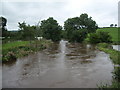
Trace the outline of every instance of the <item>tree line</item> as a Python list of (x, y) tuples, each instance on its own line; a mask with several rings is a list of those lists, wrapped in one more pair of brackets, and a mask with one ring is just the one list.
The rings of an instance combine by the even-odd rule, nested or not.
[(28, 24), (25, 23), (27, 22), (18, 22), (19, 28), (20, 29), (16, 32), (14, 32), (6, 31), (8, 30), (4, 27), (6, 27), (7, 19), (3, 17), (0, 17), (1, 22), (0, 25), (2, 29), (2, 37), (6, 38), (10, 37), (9, 38), (16, 40), (35, 40), (37, 36), (38, 37), (42, 37), (46, 39), (49, 39), (55, 42), (59, 41), (63, 38), (66, 39), (71, 42), (83, 42), (87, 36), (87, 35), (91, 33), (95, 33), (98, 27), (97, 23), (91, 18), (93, 17), (89, 17), (88, 14), (84, 13), (85, 14), (82, 14), (78, 17), (69, 18), (64, 22), (64, 26), (63, 27), (58, 24), (57, 20), (56, 20), (52, 17), (47, 18), (49, 19), (43, 20), (40, 22), (40, 25), (34, 25), (32, 26)]

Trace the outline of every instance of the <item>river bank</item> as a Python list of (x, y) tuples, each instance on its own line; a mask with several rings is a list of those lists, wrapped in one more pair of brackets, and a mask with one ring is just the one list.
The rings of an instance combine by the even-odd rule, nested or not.
[(120, 51), (113, 49), (111, 45), (106, 43), (100, 43), (96, 46), (98, 46), (98, 49), (107, 53), (110, 54), (110, 57), (113, 63), (116, 64), (120, 64), (120, 59), (119, 61), (120, 57)]
[(43, 40), (28, 41), (19, 41), (9, 42), (2, 45), (2, 62), (6, 62), (14, 60), (18, 59), (17, 58), (29, 55), (31, 53), (33, 53), (44, 49), (49, 47), (52, 42), (53, 41), (43, 39)]
[(119, 49), (117, 49), (120, 47), (116, 48), (117, 47), (113, 47), (113, 50), (110, 45), (111, 44), (103, 43), (99, 43), (97, 46), (98, 49), (105, 52), (109, 54), (112, 61), (114, 65), (114, 71), (112, 72), (113, 74), (113, 80), (111, 85), (109, 85), (105, 84), (100, 86), (100, 88), (120, 88), (120, 53)]

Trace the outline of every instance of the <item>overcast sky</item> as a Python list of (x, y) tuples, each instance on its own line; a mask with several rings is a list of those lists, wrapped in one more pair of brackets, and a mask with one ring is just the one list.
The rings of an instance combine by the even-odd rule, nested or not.
[(115, 24), (119, 23), (118, 22), (118, 4), (119, 0), (2, 0), (2, 4), (0, 1), (0, 8), (3, 7), (0, 10), (1, 14), (0, 15), (5, 17), (6, 19), (7, 17), (7, 28), (10, 30), (17, 30), (18, 28), (18, 22), (21, 22), (26, 21), (26, 23), (32, 25), (36, 25), (38, 22), (39, 21), (46, 19), (50, 17), (54, 17), (58, 22), (59, 24), (63, 26), (64, 25), (64, 21), (68, 19), (73, 17), (80, 16), (80, 14), (85, 13), (86, 13), (94, 19), (97, 23), (99, 27), (108, 26), (112, 23)]

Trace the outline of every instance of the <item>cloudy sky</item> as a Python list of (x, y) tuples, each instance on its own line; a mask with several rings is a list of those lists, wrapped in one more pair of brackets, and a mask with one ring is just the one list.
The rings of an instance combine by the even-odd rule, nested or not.
[(64, 21), (68, 19), (73, 17), (80, 16), (80, 14), (85, 13), (86, 13), (94, 19), (97, 23), (99, 27), (108, 26), (112, 23), (117, 24), (118, 22), (118, 4), (119, 0), (2, 0), (0, 3), (0, 8), (3, 8), (1, 9), (0, 10), (0, 15), (6, 17), (8, 21), (7, 24), (7, 28), (10, 30), (17, 30), (18, 28), (18, 22), (21, 22), (26, 21), (26, 23), (32, 25), (36, 25), (38, 22), (39, 21), (46, 19), (49, 17), (53, 17), (57, 20), (59, 24), (63, 26), (64, 25)]

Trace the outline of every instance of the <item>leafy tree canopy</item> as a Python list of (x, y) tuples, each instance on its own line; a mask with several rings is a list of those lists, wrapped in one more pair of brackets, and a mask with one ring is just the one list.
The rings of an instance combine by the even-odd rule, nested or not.
[[(3, 37), (7, 38), (8, 36), (8, 32), (6, 28), (5, 27), (7, 23), (7, 19), (3, 17), (0, 17), (0, 29), (2, 33), (2, 37)], [(1, 36), (1, 35), (0, 34), (0, 36)]]
[[(75, 33), (72, 33), (76, 31), (76, 30), (80, 30), (82, 35), (80, 35), (84, 37), (80, 37), (73, 40), (72, 41), (76, 41), (74, 40), (78, 39), (82, 40), (80, 41), (82, 42), (87, 34), (88, 33), (96, 32), (96, 30), (98, 27), (98, 26), (94, 20), (92, 20), (92, 17), (87, 17), (89, 16), (85, 13), (86, 14), (81, 14), (80, 17), (68, 18), (64, 23), (64, 28), (67, 33), (66, 34), (67, 38), (71, 41), (71, 36), (72, 38), (73, 36), (74, 35), (70, 35)], [(77, 35), (74, 36), (75, 38), (76, 36)], [(78, 41), (80, 40), (76, 40)]]
[(7, 22), (7, 19), (3, 17), (0, 17), (0, 26), (5, 27)]
[(54, 17), (50, 17), (46, 20), (41, 21), (41, 24), (42, 36), (47, 39), (51, 39), (53, 41), (59, 41), (61, 38), (61, 33), (62, 27), (59, 25), (58, 25), (57, 21), (52, 18)]
[(19, 29), (20, 27), (18, 34), (19, 32), (20, 37), (19, 35), (20, 39), (25, 40), (31, 40), (35, 38), (35, 33), (36, 27), (35, 26), (31, 26), (28, 24), (27, 26), (25, 22), (21, 23), (19, 21), (18, 25), (19, 23)]

